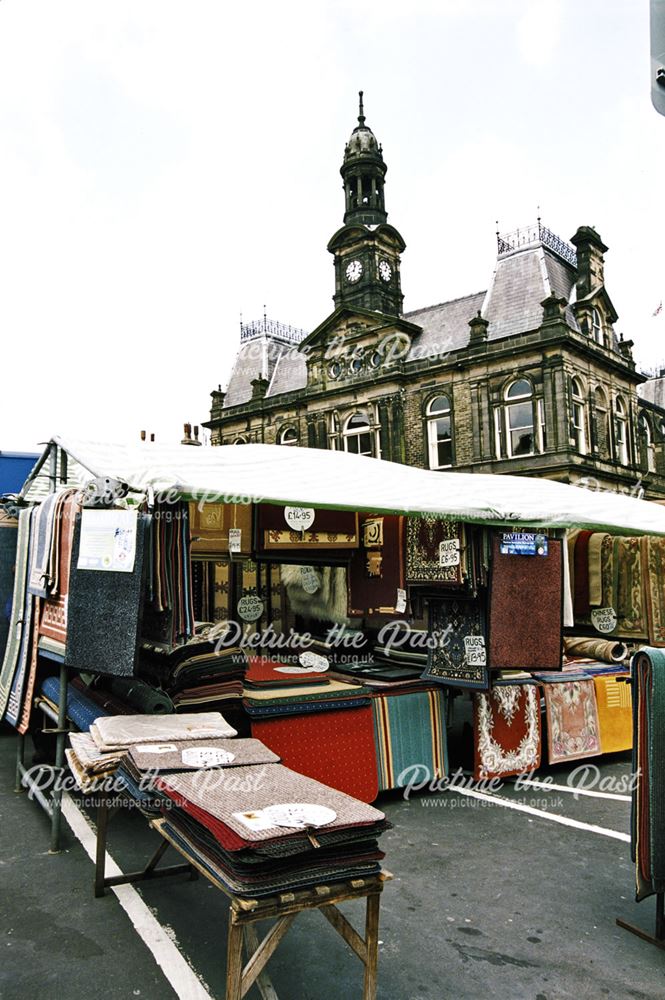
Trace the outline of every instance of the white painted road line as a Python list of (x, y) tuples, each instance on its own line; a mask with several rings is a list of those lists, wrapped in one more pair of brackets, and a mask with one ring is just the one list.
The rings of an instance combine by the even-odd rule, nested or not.
[[(137, 933), (152, 954), (159, 967), (178, 997), (190, 1000), (213, 1000), (212, 996), (178, 949), (172, 938), (158, 921), (132, 885), (128, 884), (110, 888), (129, 917)], [(66, 791), (62, 797), (62, 812), (73, 832), (90, 858), (94, 863), (96, 854), (96, 834), (88, 819), (77, 807)], [(109, 876), (122, 875), (122, 871), (107, 852), (105, 856), (106, 872)]]
[(631, 802), (631, 796), (615, 793), (601, 792), (585, 789), (581, 789), (571, 786), (565, 786), (535, 779), (520, 779), (519, 783), (519, 787), (531, 787), (549, 790), (566, 792), (572, 794), (576, 797), (583, 796), (607, 799), (619, 801)]
[(499, 806), (512, 809), (532, 815), (542, 819), (577, 829), (583, 830), (601, 835), (625, 842), (630, 843), (630, 835), (579, 821), (552, 813), (545, 812), (527, 805), (509, 800), (496, 795), (476, 791), (471, 789), (453, 787), (449, 790), (459, 794), (490, 802)]

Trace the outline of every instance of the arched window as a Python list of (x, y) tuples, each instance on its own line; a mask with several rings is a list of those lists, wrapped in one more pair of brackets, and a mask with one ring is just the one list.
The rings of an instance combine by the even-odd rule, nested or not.
[(292, 446), (298, 444), (298, 434), (296, 428), (292, 426), (288, 426), (280, 431), (279, 438), (279, 444), (282, 445)]
[(586, 454), (587, 450), (586, 411), (586, 406), (584, 396), (584, 390), (581, 381), (577, 378), (572, 378), (571, 382), (572, 396), (571, 402), (572, 414), (572, 434), (574, 441), (574, 447), (576, 451), (582, 454)]
[(367, 414), (363, 412), (357, 412), (348, 418), (344, 425), (343, 436), (344, 451), (369, 456), (374, 456), (373, 441), (373, 435)]
[(621, 397), (617, 397), (615, 403), (615, 441), (616, 449), (615, 458), (621, 465), (628, 465), (628, 447), (626, 407)]
[(608, 406), (606, 394), (602, 388), (598, 386), (595, 391), (595, 449), (598, 457), (605, 459), (609, 458), (609, 444), (610, 438), (609, 433), (608, 410)]
[(427, 432), (430, 469), (439, 469), (451, 467), (453, 459), (452, 421), (450, 398), (446, 395), (441, 395), (432, 399), (427, 406)]
[(605, 345), (605, 336), (602, 317), (599, 311), (595, 306), (592, 311), (592, 337), (595, 342), (601, 345)]
[(534, 454), (535, 449), (534, 428), (533, 390), (529, 381), (525, 379), (517, 379), (508, 386), (505, 393), (506, 404), (505, 409), (507, 452), (509, 457), (521, 456)]
[(233, 440), (233, 445), (243, 445), (247, 443), (247, 439), (243, 436), (240, 436)]
[(655, 451), (655, 445), (650, 423), (647, 417), (644, 413), (640, 413), (638, 421), (640, 448), (640, 457), (642, 470), (646, 472), (656, 472)]

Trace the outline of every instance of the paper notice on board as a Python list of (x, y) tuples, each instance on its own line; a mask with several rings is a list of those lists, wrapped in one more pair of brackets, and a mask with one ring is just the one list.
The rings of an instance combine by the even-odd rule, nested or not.
[(396, 613), (403, 613), (406, 611), (407, 595), (406, 590), (399, 588), (397, 590), (397, 596), (395, 605), (395, 609)]
[(81, 570), (90, 570), (114, 572), (132, 572), (135, 564), (137, 531), (137, 510), (106, 510), (84, 509), (82, 513), (79, 551), (77, 568)]
[(242, 534), (242, 529), (238, 528), (230, 528), (228, 532), (228, 545), (229, 553), (233, 554), (241, 552)]

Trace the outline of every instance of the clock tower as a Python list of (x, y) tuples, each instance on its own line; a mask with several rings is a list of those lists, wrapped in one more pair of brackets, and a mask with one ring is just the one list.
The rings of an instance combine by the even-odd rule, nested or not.
[(335, 257), (335, 305), (361, 308), (393, 316), (401, 316), (403, 299), (400, 280), (400, 255), (405, 248), (405, 243), (397, 230), (388, 224), (384, 200), (384, 185), (387, 168), (382, 155), (382, 149), (372, 131), (365, 123), (362, 90), (360, 94), (358, 122), (346, 146), (341, 171), (344, 183), (345, 201), (344, 224), (329, 241), (328, 249)]

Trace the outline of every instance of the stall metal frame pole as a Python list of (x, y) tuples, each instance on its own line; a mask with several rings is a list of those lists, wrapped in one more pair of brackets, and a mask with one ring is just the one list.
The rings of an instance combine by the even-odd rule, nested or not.
[[(65, 760), (65, 740), (69, 730), (67, 724), (67, 693), (68, 671), (63, 661), (60, 665), (59, 680), (59, 700), (57, 718), (44, 703), (39, 706), (43, 713), (55, 721), (56, 725), (55, 729), (44, 729), (42, 732), (56, 734), (56, 745), (55, 760), (53, 768), (54, 784), (50, 797), (45, 796), (32, 774), (32, 770), (25, 767), (25, 734), (18, 734), (16, 769), (16, 791), (26, 789), (51, 818), (51, 836), (49, 853), (54, 854), (59, 853), (60, 847), (62, 804), (62, 790), (60, 778), (64, 772)], [(49, 464), (49, 492), (54, 493), (58, 486), (58, 446), (52, 442), (48, 450), (27, 479), (21, 492), (23, 497), (47, 460)], [(67, 481), (67, 463), (63, 451), (60, 467), (60, 475), (63, 482)]]
[(626, 930), (634, 934), (644, 940), (664, 950), (665, 950), (665, 892), (658, 892), (656, 895), (656, 910), (655, 933), (652, 935), (641, 928), (619, 918), (616, 919), (616, 924)]

